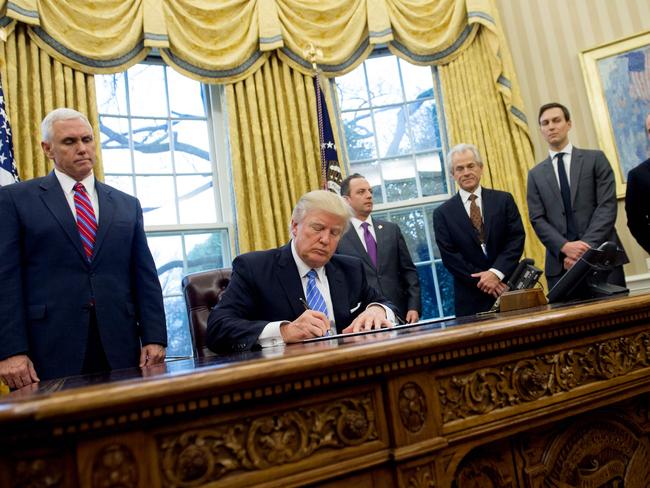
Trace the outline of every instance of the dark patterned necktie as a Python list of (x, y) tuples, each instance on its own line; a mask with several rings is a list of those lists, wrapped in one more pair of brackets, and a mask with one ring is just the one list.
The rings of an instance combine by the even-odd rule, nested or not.
[(97, 222), (91, 201), (82, 183), (78, 182), (74, 185), (74, 202), (76, 210), (77, 222), (77, 226), (85, 253), (89, 262), (92, 257), (95, 241), (97, 229)]
[(575, 241), (578, 237), (577, 230), (574, 219), (571, 202), (571, 193), (563, 158), (564, 153), (561, 152), (557, 154), (557, 163), (558, 175), (560, 186), (561, 195), (565, 211), (566, 224), (567, 230), (567, 239), (570, 241)]
[(484, 243), (484, 225), (480, 210), (476, 202), (477, 197), (474, 193), (469, 196), (470, 202), (470, 219), (473, 226), (476, 230), (478, 236), (481, 243)]

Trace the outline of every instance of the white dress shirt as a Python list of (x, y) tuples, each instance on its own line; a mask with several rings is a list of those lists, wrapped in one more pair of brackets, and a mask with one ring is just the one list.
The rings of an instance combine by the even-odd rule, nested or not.
[(560, 186), (559, 176), (557, 162), (557, 156), (560, 152), (564, 154), (563, 157), (563, 162), (564, 164), (568, 182), (570, 187), (570, 172), (572, 151), (573, 149), (572, 143), (569, 142), (564, 148), (556, 152), (549, 149), (549, 156), (551, 160), (558, 186)]
[[(466, 211), (468, 216), (470, 217), (470, 208), (471, 202), (470, 197), (473, 193), (477, 197), (475, 201), (481, 213), (481, 217), (484, 222), (484, 215), (482, 201), (482, 187), (479, 185), (472, 194), (461, 188), (459, 188), (459, 195)], [(495, 268), (491, 268), (488, 270), (492, 272), (501, 280), (506, 276), (501, 271)], [(481, 247), (484, 253), (487, 257), (487, 251), (485, 243), (481, 243)]]
[[(74, 190), (73, 188), (77, 181), (55, 168), (54, 172), (62, 188), (67, 201), (76, 221), (76, 208), (74, 202)], [(97, 193), (95, 187), (95, 179), (92, 170), (89, 176), (80, 181), (84, 186), (92, 204), (97, 223), (99, 224), (99, 206)]]

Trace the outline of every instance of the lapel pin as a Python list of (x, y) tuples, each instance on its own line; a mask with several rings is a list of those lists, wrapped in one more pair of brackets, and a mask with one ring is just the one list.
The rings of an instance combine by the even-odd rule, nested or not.
[(378, 225), (378, 229), (382, 229), (383, 227), (383, 225)]

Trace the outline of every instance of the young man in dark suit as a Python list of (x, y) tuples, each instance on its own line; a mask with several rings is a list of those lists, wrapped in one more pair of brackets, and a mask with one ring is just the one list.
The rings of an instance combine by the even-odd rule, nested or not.
[(54, 164), (54, 171), (47, 176), (0, 188), (0, 371), (0, 378), (11, 387), (18, 388), (45, 379), (159, 363), (164, 360), (167, 335), (161, 288), (144, 232), (141, 207), (137, 199), (95, 180), (93, 169), (96, 158), (93, 132), (86, 116), (72, 109), (57, 109), (46, 116), (42, 124), (42, 148)]
[(368, 284), (362, 264), (358, 258), (334, 254), (340, 239), (349, 226), (350, 210), (341, 197), (328, 191), (316, 190), (303, 195), (294, 209), (290, 224), (291, 241), (280, 248), (243, 254), (234, 259), (231, 280), (220, 302), (211, 312), (208, 319), (207, 338), (208, 347), (217, 353), (224, 353), (287, 344), (335, 333), (346, 333), (393, 326), (394, 315), (389, 302)]
[(355, 173), (341, 182), (341, 194), (353, 210), (354, 216), (351, 220), (351, 229), (342, 236), (336, 253), (359, 257), (363, 263), (369, 283), (397, 307), (399, 315), (408, 323), (413, 323), (419, 320), (421, 305), (419, 280), (416, 269), (399, 226), (391, 222), (375, 219), (371, 215), (373, 208), (373, 200), (372, 189), (367, 181), (362, 175)]
[(433, 216), (435, 236), (444, 265), (454, 277), (455, 309), (457, 316), (469, 315), (488, 310), (506, 289), (505, 281), (516, 267), (523, 251), (525, 235), (520, 215), (512, 195), (506, 192), (484, 188), (480, 184), (484, 165), (476, 146), (469, 144), (459, 144), (450, 151), (448, 159), (451, 163), (451, 173), (459, 188), (458, 193), (436, 209)]
[[(530, 220), (537, 235), (546, 248), (545, 271), (549, 287), (553, 287), (565, 272), (591, 247), (597, 247), (606, 241), (612, 241), (622, 248), (615, 229), (617, 205), (614, 174), (606, 157), (602, 151), (575, 148), (570, 142), (568, 135), (572, 125), (568, 108), (558, 103), (549, 103), (540, 108), (538, 118), (541, 132), (549, 147), (549, 156), (529, 171), (528, 177), (527, 200)], [(626, 286), (622, 265), (610, 274), (608, 281), (614, 285)]]
[[(633, 236), (646, 252), (650, 253), (650, 206), (648, 199), (650, 192), (650, 157), (628, 172), (627, 185), (625, 202), (625, 206), (627, 218), (627, 224)], [(646, 117), (645, 128), (650, 147), (650, 114)]]

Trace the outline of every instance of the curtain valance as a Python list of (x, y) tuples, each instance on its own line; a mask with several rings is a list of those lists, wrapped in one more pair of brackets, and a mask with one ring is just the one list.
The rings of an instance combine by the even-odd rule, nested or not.
[(317, 62), (329, 76), (341, 75), (357, 66), (375, 46), (385, 44), (397, 55), (419, 64), (438, 64), (453, 58), (474, 37), (478, 23), (494, 23), (491, 1), (487, 0), (228, 0), (217, 2), (210, 0), (108, 0), (89, 2), (74, 0), (0, 0), (4, 17), (0, 21), (0, 35), (6, 36), (16, 21), (28, 24), (30, 36), (53, 57), (64, 64), (89, 73), (110, 73), (122, 71), (145, 57), (152, 48), (158, 48), (167, 62), (193, 78), (208, 82), (232, 82), (248, 77), (266, 61), (270, 52), (277, 51), (280, 58), (301, 72), (308, 73), (312, 67), (305, 50), (311, 43), (319, 52)]

